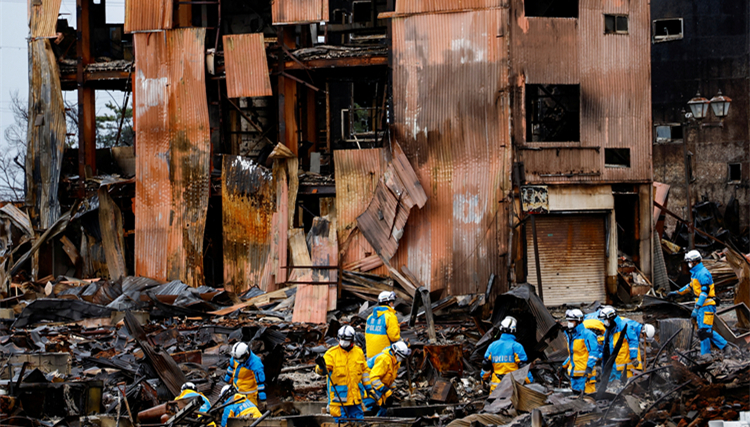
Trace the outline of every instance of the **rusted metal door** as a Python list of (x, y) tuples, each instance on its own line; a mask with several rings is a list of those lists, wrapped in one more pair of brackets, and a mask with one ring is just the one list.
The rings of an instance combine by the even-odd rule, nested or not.
[[(606, 241), (605, 218), (604, 214), (566, 215), (536, 215), (536, 223), (544, 302), (547, 307), (567, 303), (591, 302), (597, 300), (604, 302), (606, 298), (605, 284), (606, 268)], [(532, 226), (526, 225), (528, 282), (537, 287), (533, 243)]]

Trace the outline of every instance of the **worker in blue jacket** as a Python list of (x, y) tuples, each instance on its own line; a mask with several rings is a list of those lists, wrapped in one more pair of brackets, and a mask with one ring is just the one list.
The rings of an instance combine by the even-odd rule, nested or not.
[(606, 329), (604, 337), (604, 345), (602, 359), (602, 365), (606, 364), (609, 357), (614, 351), (620, 337), (624, 334), (623, 341), (615, 359), (614, 365), (611, 371), (609, 381), (621, 380), (623, 381), (627, 379), (627, 374), (623, 379), (622, 374), (638, 364), (639, 338), (635, 327), (629, 326), (629, 322), (619, 317), (614, 307), (606, 306), (599, 311), (599, 319), (604, 325)]
[(580, 309), (567, 310), (566, 315), (565, 335), (568, 342), (568, 348), (569, 356), (563, 363), (561, 370), (566, 371), (569, 375), (572, 390), (578, 392), (593, 393), (596, 387), (594, 369), (599, 358), (598, 345), (595, 334), (586, 328), (583, 323), (585, 317)]
[[(528, 359), (525, 350), (521, 344), (516, 341), (516, 332), (517, 320), (511, 316), (506, 316), (501, 323), (500, 328), (502, 334), (499, 339), (491, 344), (486, 351), (482, 364), (482, 370), (481, 374), (484, 381), (490, 380), (490, 392), (494, 391), (500, 383), (505, 375), (515, 371), (528, 364)], [(526, 383), (533, 382), (533, 378), (529, 372)]]
[(250, 350), (248, 345), (242, 341), (234, 345), (231, 351), (231, 358), (225, 375), (224, 380), (235, 388), (238, 393), (246, 395), (249, 400), (255, 405), (258, 406), (260, 402), (266, 402), (264, 366), (261, 359)]
[(697, 250), (691, 250), (686, 254), (684, 258), (690, 268), (691, 277), (691, 281), (686, 285), (677, 291), (668, 293), (668, 298), (686, 294), (692, 291), (695, 297), (695, 306), (690, 316), (696, 319), (698, 328), (698, 334), (701, 344), (701, 356), (710, 355), (712, 343), (721, 350), (727, 346), (727, 341), (717, 333), (712, 330), (716, 311), (715, 290), (712, 276), (702, 263), (702, 258), (700, 254)]
[[(245, 394), (236, 393), (229, 395), (224, 403), (234, 402), (224, 408), (222, 414), (221, 427), (226, 427), (229, 419), (232, 418), (260, 418), (262, 415), (258, 408), (249, 400)], [(232, 385), (226, 385), (222, 388), (221, 395), (223, 396), (231, 389)]]

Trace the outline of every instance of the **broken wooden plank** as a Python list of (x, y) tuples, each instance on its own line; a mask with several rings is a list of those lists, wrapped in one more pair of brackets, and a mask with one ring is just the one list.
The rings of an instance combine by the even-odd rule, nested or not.
[(404, 286), (409, 286), (413, 289), (406, 289), (409, 293), (413, 295), (417, 288), (424, 286), (408, 268), (406, 265), (401, 266), (401, 271), (403, 275), (408, 281), (402, 284)]
[(60, 240), (63, 250), (68, 256), (74, 266), (78, 266), (81, 259), (80, 255), (77, 249), (70, 239), (66, 236), (61, 236)]
[(429, 290), (423, 287), (420, 287), (415, 294), (411, 310), (410, 317), (408, 324), (412, 327), (416, 324), (416, 320), (419, 314), (420, 307), (424, 307), (425, 317), (428, 329), (428, 334), (430, 342), (436, 342), (437, 340), (434, 324), (433, 313), (433, 305), (430, 298)]
[(291, 286), (263, 294), (245, 301), (223, 309), (210, 312), (208, 313), (211, 314), (221, 316), (227, 315), (237, 310), (253, 305), (264, 305), (269, 303), (276, 299), (284, 299), (288, 298), (288, 294), (298, 287), (295, 285), (291, 285)]
[(107, 187), (99, 187), (98, 194), (100, 203), (99, 210), (99, 222), (105, 256), (107, 263), (110, 279), (115, 281), (128, 275), (125, 262), (123, 222), (121, 212), (108, 193)]
[[(336, 240), (335, 228), (327, 218), (319, 217), (315, 217), (310, 231), (311, 239), (311, 257), (313, 266), (332, 267), (338, 265), (338, 246)], [(312, 280), (318, 282), (334, 282), (338, 281), (338, 270), (327, 269), (313, 269)], [(336, 310), (337, 290), (337, 284), (328, 283), (327, 311)]]

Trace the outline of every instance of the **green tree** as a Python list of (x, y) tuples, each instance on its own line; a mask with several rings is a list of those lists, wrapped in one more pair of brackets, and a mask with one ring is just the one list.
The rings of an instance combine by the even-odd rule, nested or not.
[[(133, 127), (133, 110), (129, 105), (124, 109), (109, 101), (105, 106), (108, 112), (96, 117), (97, 127), (97, 148), (107, 148), (115, 146), (133, 146), (135, 135)], [(118, 129), (120, 133), (118, 141)]]

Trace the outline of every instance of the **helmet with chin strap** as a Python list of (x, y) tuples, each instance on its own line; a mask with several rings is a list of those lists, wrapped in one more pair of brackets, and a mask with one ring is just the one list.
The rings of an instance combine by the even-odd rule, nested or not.
[(611, 306), (603, 306), (599, 312), (598, 317), (607, 328), (614, 326), (614, 320), (617, 316), (616, 310)]
[(565, 318), (567, 322), (565, 329), (572, 330), (579, 324), (583, 322), (584, 316), (583, 312), (579, 309), (568, 309), (565, 314)]
[(378, 303), (381, 304), (388, 304), (388, 303), (396, 301), (396, 296), (395, 292), (391, 291), (384, 291), (379, 294), (378, 299)]
[(231, 351), (231, 355), (235, 360), (242, 361), (246, 360), (249, 356), (250, 352), (249, 346), (243, 342), (237, 342), (233, 347)]
[(353, 327), (348, 325), (345, 325), (340, 328), (337, 335), (339, 342), (340, 347), (348, 351), (353, 345), (356, 333)]
[(702, 259), (701, 253), (696, 250), (692, 250), (688, 252), (687, 252), (684, 257), (685, 262), (694, 263), (700, 262)]
[(394, 355), (400, 362), (406, 359), (410, 356), (411, 352), (406, 343), (402, 341), (398, 341), (391, 345), (391, 350)]
[(190, 382), (185, 382), (181, 387), (181, 391), (190, 390), (194, 390), (196, 389), (196, 385), (194, 383)]
[(502, 333), (514, 334), (516, 333), (516, 329), (517, 321), (514, 317), (510, 316), (506, 316), (501, 323), (500, 329)]

